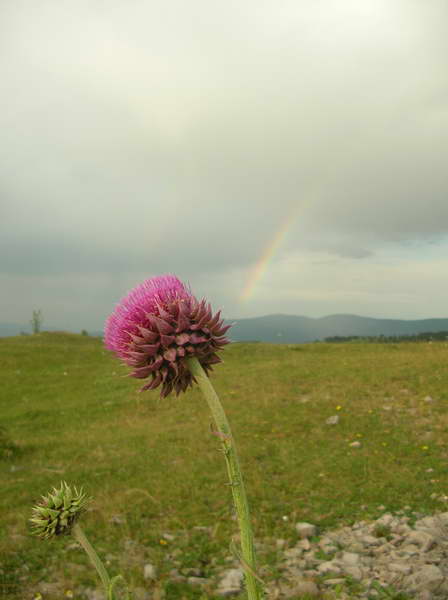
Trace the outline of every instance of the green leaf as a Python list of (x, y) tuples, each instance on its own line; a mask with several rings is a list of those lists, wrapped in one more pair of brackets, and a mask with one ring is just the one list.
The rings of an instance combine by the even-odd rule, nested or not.
[(66, 486), (65, 488), (63, 498), (64, 496), (64, 507), (65, 509), (69, 507), (72, 500), (73, 495), (72, 494), (71, 488), (65, 484)]
[(55, 508), (61, 508), (59, 507), (63, 504), (63, 500), (57, 495), (53, 495), (52, 494), (51, 499)]
[(31, 518), (30, 521), (31, 522), (37, 525), (42, 526), (46, 526), (48, 522), (48, 521), (44, 519), (40, 519), (36, 517), (37, 518)]

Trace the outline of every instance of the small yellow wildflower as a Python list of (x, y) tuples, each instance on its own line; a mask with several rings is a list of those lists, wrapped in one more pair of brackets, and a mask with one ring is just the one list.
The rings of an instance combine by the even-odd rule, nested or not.
[(38, 592), (39, 593), (37, 593), (33, 596), (33, 600), (42, 600), (42, 594)]
[(361, 438), (362, 436), (362, 434), (358, 433), (357, 432), (356, 437)]
[(429, 449), (428, 446), (425, 445), (420, 448), (425, 451)]
[(162, 539), (159, 540), (160, 545), (166, 545), (169, 543), (166, 540)]
[(68, 598), (72, 598), (74, 597), (73, 592), (73, 591), (69, 589), (65, 591), (65, 596)]
[(339, 412), (342, 408), (342, 406), (338, 405), (336, 407), (337, 412), (338, 410)]

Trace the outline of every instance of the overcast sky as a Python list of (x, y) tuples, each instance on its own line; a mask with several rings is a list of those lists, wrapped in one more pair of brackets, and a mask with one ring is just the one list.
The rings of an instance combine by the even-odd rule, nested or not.
[[(170, 272), (189, 282), (197, 296), (206, 296), (230, 318), (279, 313), (319, 316), (338, 313), (397, 318), (448, 317), (448, 2), (442, 0), (113, 0), (4, 0), (0, 5), (0, 322), (27, 323), (34, 308), (42, 309), (47, 327), (99, 329), (117, 301), (133, 286), (149, 276)], [(261, 268), (254, 270), (262, 257), (268, 257)]]

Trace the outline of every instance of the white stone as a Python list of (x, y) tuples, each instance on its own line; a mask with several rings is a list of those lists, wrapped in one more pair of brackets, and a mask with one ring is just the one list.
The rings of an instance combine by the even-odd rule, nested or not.
[(371, 535), (364, 535), (361, 540), (364, 545), (371, 546), (378, 546), (381, 544), (380, 539)]
[(407, 564), (399, 563), (390, 563), (388, 566), (389, 570), (407, 575), (412, 571), (411, 567)]
[(362, 543), (354, 542), (346, 546), (347, 551), (353, 552), (356, 553), (362, 553), (364, 550), (364, 546)]
[(295, 547), (287, 549), (284, 552), (285, 557), (289, 559), (292, 559), (300, 557), (303, 553), (303, 549), (298, 547)]
[(400, 535), (406, 535), (411, 532), (411, 527), (410, 527), (405, 523), (401, 523), (395, 528), (395, 532)]
[(189, 585), (196, 586), (203, 586), (207, 585), (210, 581), (208, 579), (200, 577), (195, 576), (191, 576), (187, 578), (187, 582)]
[(326, 419), (326, 421), (325, 421), (327, 425), (333, 425), (338, 424), (339, 420), (339, 416), (337, 415), (333, 415)]
[(435, 540), (433, 536), (425, 532), (426, 531), (417, 530), (415, 531), (411, 531), (407, 537), (407, 541), (419, 547), (421, 551), (426, 552), (432, 548), (435, 543)]
[(343, 552), (340, 560), (347, 565), (352, 566), (358, 565), (360, 561), (360, 559), (359, 554), (354, 553), (350, 552)]
[(357, 441), (354, 441), (349, 444), (350, 447), (356, 448), (360, 448), (361, 446), (361, 442)]
[(126, 520), (124, 516), (119, 514), (115, 514), (110, 517), (109, 522), (113, 524), (120, 525), (125, 524), (126, 522)]
[(443, 574), (439, 568), (434, 565), (429, 565), (427, 564), (422, 567), (414, 574), (413, 578), (413, 583), (417, 590), (426, 590), (435, 591), (443, 583), (444, 579)]
[(416, 530), (421, 529), (436, 530), (438, 529), (440, 525), (440, 520), (438, 524), (436, 517), (435, 519), (435, 517), (428, 516), (416, 521), (414, 526)]
[(437, 514), (437, 520), (438, 520), (445, 524), (448, 524), (448, 512), (443, 512), (445, 513), (441, 513)]
[(316, 526), (313, 525), (309, 523), (303, 522), (298, 522), (295, 527), (297, 532), (298, 532), (300, 538), (307, 538), (312, 537), (316, 535)]
[[(60, 587), (57, 583), (49, 582), (40, 582), (38, 585), (40, 591), (46, 598), (47, 594), (49, 595), (55, 595), (59, 596), (60, 592)], [(103, 597), (101, 595), (101, 600), (102, 600)]]
[(305, 550), (306, 551), (310, 549), (311, 547), (311, 545), (308, 539), (306, 537), (298, 542), (296, 546), (301, 548)]
[(344, 567), (344, 573), (350, 576), (354, 579), (358, 581), (359, 581), (363, 578), (363, 574), (362, 570), (358, 567), (354, 566), (347, 566), (349, 567)]
[(320, 574), (332, 573), (337, 574), (341, 573), (341, 569), (340, 568), (334, 561), (327, 561), (318, 565), (317, 569)]
[(243, 580), (244, 575), (242, 569), (230, 569), (225, 571), (223, 576), (216, 591), (219, 596), (229, 596), (237, 594), (241, 591)]
[(324, 585), (329, 586), (336, 586), (336, 585), (345, 583), (345, 578), (328, 578), (330, 579), (325, 579), (323, 582)]
[(383, 526), (388, 526), (394, 521), (394, 517), (390, 513), (386, 513), (376, 520), (376, 524)]
[(143, 576), (145, 580), (156, 580), (157, 578), (157, 571), (155, 566), (149, 563), (148, 563), (144, 565), (143, 572)]
[(402, 551), (410, 556), (413, 556), (419, 554), (419, 550), (417, 546), (414, 544), (406, 544), (401, 547), (401, 549)]

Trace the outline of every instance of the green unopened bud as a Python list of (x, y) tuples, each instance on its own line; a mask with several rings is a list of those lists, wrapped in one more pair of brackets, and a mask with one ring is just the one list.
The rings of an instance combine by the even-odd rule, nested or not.
[(78, 491), (75, 487), (73, 491), (65, 482), (61, 482), (61, 486), (59, 489), (53, 488), (53, 491), (46, 496), (42, 496), (42, 501), (32, 509), (32, 516), (30, 520), (33, 534), (45, 539), (59, 535), (69, 534), (73, 525), (85, 509), (89, 501), (82, 489)]

